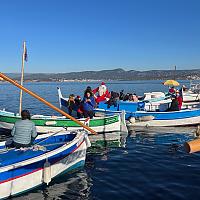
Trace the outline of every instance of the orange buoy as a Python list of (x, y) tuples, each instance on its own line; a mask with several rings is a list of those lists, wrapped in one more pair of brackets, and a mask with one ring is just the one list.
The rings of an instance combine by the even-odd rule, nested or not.
[(194, 139), (194, 140), (187, 142), (185, 142), (184, 146), (187, 153), (192, 153), (200, 151), (200, 139)]

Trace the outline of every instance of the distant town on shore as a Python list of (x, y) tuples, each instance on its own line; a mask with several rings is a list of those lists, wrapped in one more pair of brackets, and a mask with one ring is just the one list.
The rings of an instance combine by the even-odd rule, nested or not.
[[(180, 70), (156, 70), (142, 71), (130, 70), (126, 70), (119, 68), (117, 69), (110, 70), (92, 71), (72, 72), (66, 73), (25, 73), (24, 80), (28, 82), (58, 82), (79, 81), (92, 81), (105, 80), (110, 81), (112, 80), (121, 81), (146, 80), (158, 80), (175, 79), (173, 78), (180, 80), (199, 80), (200, 78), (200, 69)], [(18, 81), (19, 81), (21, 77), (21, 73), (6, 73), (8, 76)]]

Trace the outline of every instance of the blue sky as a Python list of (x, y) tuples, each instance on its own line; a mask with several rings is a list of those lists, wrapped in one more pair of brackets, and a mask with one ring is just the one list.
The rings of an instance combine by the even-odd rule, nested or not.
[(21, 67), (22, 42), (26, 39), (28, 52), (28, 60), (25, 71), (28, 72), (64, 72), (121, 68), (139, 70), (162, 69), (173, 69), (174, 65), (179, 69), (200, 68), (200, 0), (15, 0), (0, 0), (0, 68), (2, 72), (19, 72)]

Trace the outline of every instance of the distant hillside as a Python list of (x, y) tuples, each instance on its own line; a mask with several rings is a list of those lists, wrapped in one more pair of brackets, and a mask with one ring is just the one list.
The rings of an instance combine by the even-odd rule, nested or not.
[[(64, 73), (29, 73), (25, 74), (25, 80), (36, 81), (54, 81), (73, 80), (157, 80), (174, 79), (174, 70), (160, 70), (140, 71), (132, 70), (126, 71), (120, 68), (111, 70), (91, 71), (76, 72)], [(177, 70), (175, 74), (176, 79), (200, 79), (200, 69), (194, 69), (190, 70)], [(17, 80), (20, 80), (20, 74), (9, 73), (8, 75), (13, 78)]]

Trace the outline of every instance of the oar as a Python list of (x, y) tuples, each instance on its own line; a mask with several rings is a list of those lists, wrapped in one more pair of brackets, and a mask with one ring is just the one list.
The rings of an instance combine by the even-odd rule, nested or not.
[(48, 106), (58, 112), (75, 122), (90, 132), (94, 134), (97, 134), (94, 130), (89, 127), (85, 125), (81, 122), (68, 114), (62, 110), (58, 108), (44, 99), (38, 95), (29, 90), (23, 86), (17, 83), (17, 82), (3, 74), (4, 73), (0, 73), (0, 77), (14, 85), (22, 90), (27, 93), (34, 97)]

